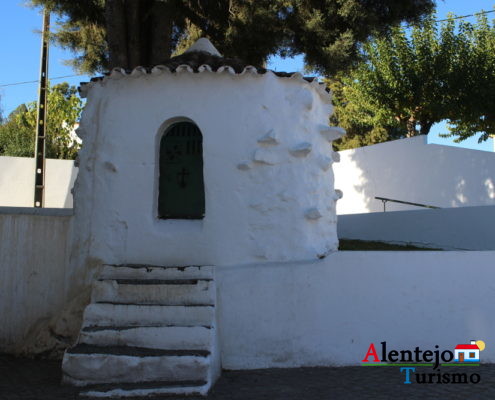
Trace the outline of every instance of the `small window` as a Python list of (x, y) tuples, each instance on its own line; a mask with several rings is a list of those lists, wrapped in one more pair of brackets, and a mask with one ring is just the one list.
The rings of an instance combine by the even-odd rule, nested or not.
[(167, 129), (160, 141), (158, 217), (162, 219), (203, 219), (205, 214), (205, 201), (203, 171), (202, 135), (199, 129), (193, 122), (180, 122), (174, 124)]
[(470, 352), (469, 354), (469, 358), (475, 358), (475, 352)]

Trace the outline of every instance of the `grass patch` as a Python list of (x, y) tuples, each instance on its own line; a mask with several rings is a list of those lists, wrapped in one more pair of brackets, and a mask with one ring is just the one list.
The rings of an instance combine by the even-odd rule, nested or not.
[(339, 239), (339, 250), (350, 251), (437, 251), (442, 249), (430, 248), (419, 247), (412, 245), (405, 245), (393, 244), (377, 241), (370, 241), (347, 239)]

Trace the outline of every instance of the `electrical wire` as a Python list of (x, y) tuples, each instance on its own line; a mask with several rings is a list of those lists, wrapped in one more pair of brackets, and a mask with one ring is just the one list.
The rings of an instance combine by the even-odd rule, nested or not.
[[(34, 83), (39, 83), (39, 80), (32, 80), (34, 81), (15, 82), (16, 83), (1, 84), (0, 87), (4, 87), (20, 85)], [(61, 76), (57, 77), (49, 78), (49, 80), (55, 80), (67, 78), (71, 77), (82, 76), (82, 74), (73, 74), (75, 75), (71, 75)]]
[(481, 12), (468, 15), (460, 16), (455, 16), (455, 17), (438, 20), (435, 20), (436, 23), (441, 22), (452, 20), (454, 20), (466, 18), (479, 15), (482, 15), (495, 12), (495, 10), (490, 10), (492, 11), (483, 11)]

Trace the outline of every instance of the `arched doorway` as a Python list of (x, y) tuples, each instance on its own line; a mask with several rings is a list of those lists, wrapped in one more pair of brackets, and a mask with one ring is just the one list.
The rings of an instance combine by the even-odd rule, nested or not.
[(205, 201), (203, 171), (202, 135), (198, 127), (193, 122), (178, 122), (170, 126), (163, 135), (160, 142), (158, 214), (160, 219), (203, 219), (205, 214)]

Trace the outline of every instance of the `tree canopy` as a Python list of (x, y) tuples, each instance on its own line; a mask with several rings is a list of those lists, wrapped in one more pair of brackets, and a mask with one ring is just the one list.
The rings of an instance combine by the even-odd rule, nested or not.
[[(47, 109), (46, 158), (74, 159), (79, 148), (79, 144), (72, 133), (82, 110), (82, 103), (77, 94), (76, 88), (65, 82), (48, 88)], [(37, 102), (32, 102), (28, 104), (20, 104), (0, 125), (0, 156), (34, 157), (37, 110)]]
[(60, 28), (53, 37), (58, 44), (79, 54), (71, 63), (80, 71), (90, 73), (105, 71), (115, 67), (132, 68), (139, 65), (148, 66), (159, 64), (183, 47), (183, 43), (196, 36), (207, 36), (224, 55), (239, 58), (254, 65), (262, 65), (270, 55), (291, 56), (304, 53), (308, 65), (326, 76), (346, 67), (356, 59), (360, 43), (366, 40), (372, 32), (383, 31), (402, 21), (415, 22), (434, 7), (434, 0), (218, 0), (201, 1), (195, 0), (31, 0), (32, 5), (48, 7), (60, 16)]
[(349, 74), (335, 76), (329, 83), (334, 89), (336, 111), (334, 121), (349, 130), (349, 135), (336, 145), (341, 148), (346, 148), (404, 137), (410, 137), (421, 134), (428, 134), (432, 125), (443, 120), (448, 120), (450, 133), (444, 136), (454, 136), (458, 142), (479, 132), (483, 132), (480, 140), (486, 140), (491, 134), (495, 134), (495, 95), (495, 25), (490, 26), (485, 15), (479, 16), (477, 23), (457, 22), (452, 17), (440, 25), (435, 22), (435, 15), (431, 15), (426, 20), (409, 30), (403, 26), (393, 27), (390, 35), (372, 39), (363, 46), (364, 61), (360, 62)]

